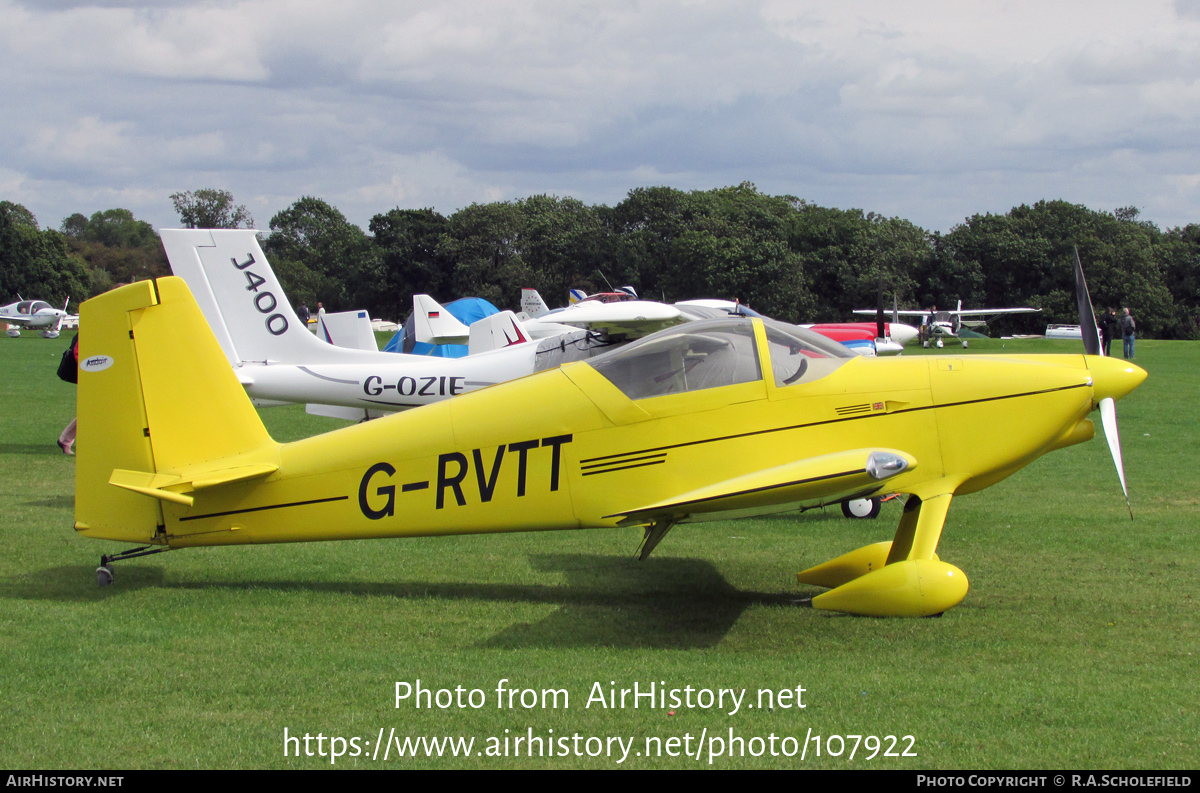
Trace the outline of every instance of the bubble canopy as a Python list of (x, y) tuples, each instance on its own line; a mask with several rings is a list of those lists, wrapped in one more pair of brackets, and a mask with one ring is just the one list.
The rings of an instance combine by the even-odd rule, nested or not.
[(753, 320), (742, 318), (724, 318), (686, 323), (651, 335), (611, 352), (594, 358), (588, 363), (632, 400), (713, 388), (761, 380), (762, 376), (753, 322), (762, 322), (766, 333), (773, 377), (776, 387), (796, 385), (823, 377), (854, 356), (848, 349), (812, 331), (772, 320)]

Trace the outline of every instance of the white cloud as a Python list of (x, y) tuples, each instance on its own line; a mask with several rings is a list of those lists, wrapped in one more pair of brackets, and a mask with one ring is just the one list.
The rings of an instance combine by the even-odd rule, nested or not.
[(1200, 147), (1200, 15), (1194, 2), (895, 2), (632, 2), (437, 2), (232, 0), (212, 3), (50, 2), (21, 4), (0, 0), (0, 64), (10, 76), (0, 93), (8, 111), (0, 120), (2, 190), (24, 196), (41, 216), (108, 208), (71, 202), (138, 198), (134, 211), (159, 224), (174, 222), (167, 194), (205, 186), (229, 188), (263, 220), (305, 193), (330, 199), (359, 224), (397, 204), (451, 211), (464, 204), (548, 192), (613, 203), (635, 186), (654, 183), (701, 189), (749, 180), (770, 191), (903, 216), (942, 230), (974, 211), (1003, 211), (1014, 203), (1061, 197), (1099, 207), (1136, 203), (1164, 225), (1200, 220), (1200, 193), (1187, 183)]

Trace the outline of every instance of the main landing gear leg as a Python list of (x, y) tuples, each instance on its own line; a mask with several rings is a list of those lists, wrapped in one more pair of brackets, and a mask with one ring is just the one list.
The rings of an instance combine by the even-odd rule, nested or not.
[(115, 576), (112, 566), (113, 562), (120, 561), (163, 552), (173, 549), (168, 547), (158, 546), (143, 546), (111, 555), (102, 555), (100, 565), (96, 570), (97, 583), (101, 588), (113, 583)]
[(645, 528), (644, 535), (639, 554), (639, 561), (643, 561), (647, 559), (652, 551), (674, 525), (673, 521), (660, 521), (651, 524)]
[(801, 583), (830, 587), (830, 591), (812, 598), (812, 607), (868, 616), (935, 616), (959, 603), (966, 595), (968, 582), (960, 569), (939, 560), (935, 553), (952, 495), (942, 494), (923, 500), (914, 494), (909, 497), (893, 541), (869, 545), (797, 574)]

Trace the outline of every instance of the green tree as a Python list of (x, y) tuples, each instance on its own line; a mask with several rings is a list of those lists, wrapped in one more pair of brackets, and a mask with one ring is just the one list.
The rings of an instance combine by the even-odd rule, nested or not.
[(73, 213), (72, 215), (64, 219), (60, 227), (60, 232), (66, 236), (73, 239), (81, 239), (86, 231), (88, 224), (88, 217), (80, 213)]
[(1044, 309), (1041, 314), (1010, 317), (1005, 327), (1033, 332), (1049, 323), (1078, 323), (1074, 282), (1074, 248), (1079, 249), (1094, 306), (1130, 307), (1139, 321), (1139, 330), (1153, 336), (1177, 336), (1185, 331), (1161, 266), (1163, 234), (1154, 224), (1137, 220), (1136, 208), (1122, 208), (1119, 216), (1062, 201), (1043, 201), (1014, 208), (1004, 215), (975, 215), (941, 238), (943, 252), (957, 267), (976, 267), (983, 277), (982, 294), (975, 296), (978, 304), (989, 307), (1030, 305)]
[(576, 199), (542, 194), (519, 200), (515, 205), (523, 218), (519, 241), (520, 256), (529, 272), (527, 281), (517, 287), (529, 286), (540, 290), (547, 299), (561, 300), (569, 289), (574, 287), (596, 292), (606, 277), (618, 279), (614, 286), (626, 283), (625, 273), (611, 265), (613, 257), (613, 239), (610, 227), (605, 221), (607, 207), (591, 207)]
[(450, 288), (455, 296), (474, 296), (483, 298), (502, 308), (516, 305), (521, 287), (532, 283), (532, 273), (522, 255), (525, 215), (516, 203), (498, 202), (486, 204), (474, 204), (460, 210), (449, 218), (449, 229), (439, 245), (439, 251), (454, 267)]
[(379, 253), (382, 276), (380, 301), (391, 300), (390, 307), (380, 309), (381, 315), (394, 319), (402, 318), (411, 311), (411, 294), (429, 294), (440, 300), (450, 300), (457, 296), (448, 292), (454, 271), (451, 264), (439, 247), (443, 236), (449, 229), (449, 220), (432, 209), (407, 210), (397, 208), (385, 213), (375, 215), (368, 225)]
[(813, 299), (806, 285), (803, 259), (789, 244), (789, 231), (795, 208), (796, 199), (764, 195), (751, 183), (730, 187), (689, 193), (665, 187), (635, 189), (611, 211), (610, 222), (620, 237), (614, 271), (639, 288), (647, 299), (665, 298), (672, 301), (704, 297), (735, 298), (773, 317), (794, 322), (811, 313)]
[(1165, 278), (1170, 288), (1178, 312), (1177, 335), (1183, 338), (1200, 338), (1200, 225), (1190, 224), (1183, 227), (1171, 229), (1162, 236), (1159, 249)]
[(290, 300), (297, 304), (302, 300), (314, 307), (316, 302), (323, 302), (327, 310), (367, 309), (377, 316), (381, 310), (389, 310), (395, 301), (385, 291), (382, 265), (378, 250), (360, 228), (350, 223), (340, 211), (321, 199), (305, 196), (273, 217), (270, 222), (272, 233), (263, 246)]
[(26, 207), (6, 201), (0, 201), (0, 293), (5, 301), (14, 300), (18, 294), (30, 299), (41, 299), (61, 306), (68, 297), (76, 304), (89, 296), (88, 277), (82, 262), (70, 254), (64, 236), (53, 230), (39, 230), (36, 220)]
[(170, 197), (183, 225), (188, 228), (217, 228), (230, 229), (254, 227), (254, 219), (244, 205), (234, 205), (234, 199), (229, 191), (213, 189), (200, 189), (198, 190), (172, 194)]
[(115, 208), (94, 213), (89, 219), (78, 212), (64, 219), (60, 227), (70, 250), (85, 261), (88, 269), (91, 294), (98, 294), (117, 284), (170, 275), (170, 267), (158, 235), (148, 222), (137, 220), (129, 209)]
[[(135, 219), (132, 212), (126, 209), (116, 208), (94, 213), (78, 238), (110, 247), (123, 248), (156, 247), (161, 243), (153, 227), (148, 222)], [(63, 221), (64, 230), (75, 215)]]

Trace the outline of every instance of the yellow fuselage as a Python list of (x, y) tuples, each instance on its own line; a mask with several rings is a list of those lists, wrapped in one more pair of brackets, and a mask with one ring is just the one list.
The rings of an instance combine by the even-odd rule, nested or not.
[[(884, 447), (905, 450), (918, 464), (886, 482), (886, 491), (922, 494), (925, 483), (956, 479), (955, 493), (972, 492), (1004, 478), (1048, 450), (1090, 438), (1093, 430), (1085, 418), (1093, 406), (1092, 376), (1082, 355), (1022, 357), (1010, 356), (855, 358), (818, 381), (776, 389), (769, 376), (757, 382), (631, 401), (584, 362), (441, 403), (293, 443), (254, 450), (239, 463), (267, 462), (279, 466), (272, 478), (196, 492), (193, 506), (162, 502), (165, 532), (157, 539), (95, 529), (83, 533), (135, 541), (158, 541), (176, 547), (615, 526), (613, 515), (687, 491), (796, 460), (859, 447)], [(159, 472), (188, 474), (186, 468)]]

